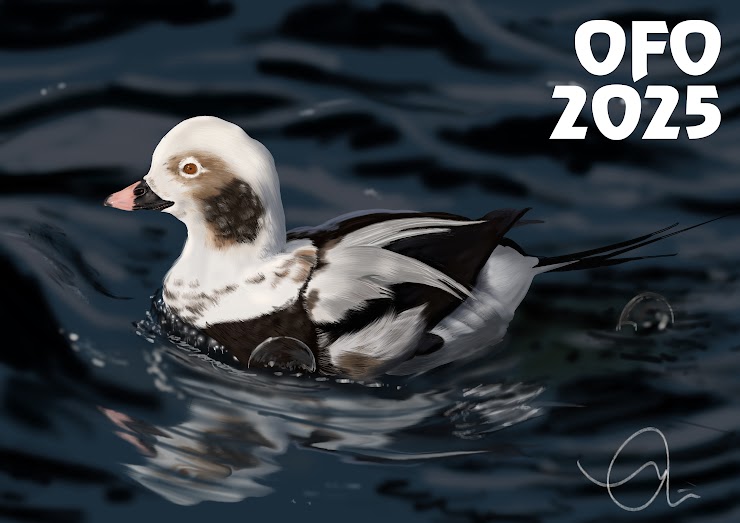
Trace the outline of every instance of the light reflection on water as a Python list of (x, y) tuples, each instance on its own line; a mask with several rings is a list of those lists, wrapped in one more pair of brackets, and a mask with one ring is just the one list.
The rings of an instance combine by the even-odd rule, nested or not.
[[(185, 420), (173, 426), (163, 426), (132, 418), (124, 412), (101, 407), (101, 411), (118, 427), (117, 435), (132, 444), (144, 456), (144, 463), (127, 465), (128, 474), (141, 484), (177, 504), (190, 505), (209, 500), (231, 502), (269, 494), (273, 490), (264, 484), (264, 478), (281, 468), (276, 458), (285, 453), (290, 443), (369, 461), (409, 463), (486, 452), (486, 446), (474, 447), (463, 441), (481, 438), (487, 433), (508, 427), (540, 414), (540, 409), (533, 404), (545, 388), (521, 383), (481, 385), (459, 389), (460, 384), (438, 381), (433, 388), (391, 378), (362, 382), (301, 372), (239, 370), (207, 357), (207, 341), (204, 350), (180, 342), (174, 347), (163, 332), (155, 314), (137, 325), (140, 332), (156, 346), (148, 354), (148, 373), (154, 377), (157, 388), (187, 404)], [(424, 432), (416, 434), (414, 443), (404, 442), (404, 448), (397, 448), (398, 433), (424, 423), (435, 426), (433, 441), (424, 441)], [(449, 439), (439, 439), (440, 433), (449, 433)], [(499, 364), (492, 361), (490, 372)]]

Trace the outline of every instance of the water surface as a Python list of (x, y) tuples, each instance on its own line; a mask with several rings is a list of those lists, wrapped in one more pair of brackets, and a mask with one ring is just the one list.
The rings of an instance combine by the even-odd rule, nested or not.
[[(737, 7), (725, 2), (530, 2), (507, 5), (482, 0), (383, 2), (155, 2), (25, 2), (0, 0), (0, 255), (5, 293), (2, 306), (4, 348), (0, 353), (0, 519), (41, 522), (113, 521), (221, 518), (388, 521), (737, 521), (740, 342), (737, 219), (728, 218), (646, 248), (645, 254), (679, 254), (607, 269), (544, 275), (535, 282), (502, 344), (473, 361), (463, 361), (413, 378), (384, 378), (368, 383), (236, 371), (152, 328), (151, 301), (184, 242), (184, 227), (170, 216), (153, 213), (125, 214), (101, 207), (102, 198), (146, 174), (152, 150), (165, 132), (183, 118), (206, 113), (234, 121), (267, 146), (276, 158), (289, 227), (316, 224), (342, 213), (368, 208), (435, 210), (478, 216), (497, 207), (532, 207), (531, 216), (546, 223), (516, 229), (511, 236), (533, 254), (557, 255), (631, 238), (679, 221), (690, 225), (739, 207), (738, 118)], [(550, 98), (555, 82), (578, 82), (591, 93), (605, 82), (583, 71), (572, 48), (573, 33), (584, 20), (606, 17), (627, 25), (631, 19), (709, 19), (719, 26), (724, 42), (719, 62), (700, 82), (718, 85), (723, 124), (709, 139), (649, 142), (605, 140), (592, 128), (584, 142), (548, 141), (563, 104)], [(671, 499), (686, 487), (702, 496), (671, 509), (662, 495), (642, 513), (624, 512), (579, 472), (576, 461), (602, 481), (620, 443), (647, 425), (661, 429), (671, 446)], [(675, 316), (664, 328), (615, 329), (626, 304), (646, 290), (665, 297)], [(659, 438), (644, 437), (625, 450), (614, 473), (623, 477), (664, 452)], [(687, 78), (666, 58), (651, 58), (647, 83), (675, 85), (684, 94)], [(636, 507), (650, 497), (659, 483), (649, 469), (619, 490), (620, 499)], [(628, 58), (607, 82), (631, 84)], [(656, 107), (644, 104), (642, 130)], [(676, 112), (675, 125), (694, 123)], [(635, 322), (653, 318), (650, 307)]]

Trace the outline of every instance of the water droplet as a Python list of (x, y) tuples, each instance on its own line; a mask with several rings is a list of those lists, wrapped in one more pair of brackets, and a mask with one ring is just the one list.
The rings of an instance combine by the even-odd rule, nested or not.
[(659, 294), (652, 292), (643, 292), (631, 299), (624, 308), (620, 316), (616, 330), (620, 332), (623, 326), (631, 326), (635, 332), (643, 333), (656, 332), (662, 332), (675, 322), (674, 312), (671, 305), (665, 297)]
[(64, 90), (67, 86), (68, 85), (64, 82), (60, 82), (57, 84), (57, 88), (61, 90)]
[(40, 91), (40, 93), (42, 96), (46, 96), (48, 94), (48, 90), (46, 88), (42, 88)]
[(70, 341), (75, 342), (79, 340), (79, 335), (76, 333), (70, 333), (69, 335), (69, 339)]

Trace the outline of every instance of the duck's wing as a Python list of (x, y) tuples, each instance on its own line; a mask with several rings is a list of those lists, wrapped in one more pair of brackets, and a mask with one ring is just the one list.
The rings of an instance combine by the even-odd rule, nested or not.
[(502, 242), (507, 231), (516, 224), (527, 210), (508, 210), (492, 211), (477, 221), (451, 214), (380, 211), (346, 216), (316, 228), (292, 231), (288, 238), (309, 240), (317, 247), (317, 263), (304, 290), (304, 303), (312, 322), (319, 328), (320, 357), (325, 368), (329, 365), (341, 373), (360, 378), (379, 374), (419, 352), (424, 353), (434, 350), (440, 337), (428, 334), (429, 330), (468, 297), (479, 273), (497, 245)]
[(528, 211), (507, 209), (492, 212), (477, 220), (446, 213), (424, 213), (404, 211), (374, 211), (366, 213), (346, 215), (315, 228), (306, 228), (290, 231), (287, 239), (309, 239), (318, 249), (318, 262), (305, 291), (306, 303), (311, 319), (317, 324), (337, 324), (345, 322), (350, 314), (376, 306), (375, 300), (383, 300), (386, 306), (390, 303), (397, 312), (424, 305), (427, 321), (438, 320), (443, 312), (467, 297), (478, 273), (505, 234)]

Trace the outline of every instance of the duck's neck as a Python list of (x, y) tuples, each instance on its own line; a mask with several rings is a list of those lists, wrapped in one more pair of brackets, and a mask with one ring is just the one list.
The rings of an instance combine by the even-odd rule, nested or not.
[(259, 273), (261, 267), (285, 250), (286, 237), (284, 219), (269, 219), (265, 216), (255, 240), (248, 242), (214, 242), (212, 229), (202, 222), (186, 223), (188, 234), (182, 253), (165, 278), (165, 286), (174, 284), (207, 289), (230, 284), (253, 273)]

